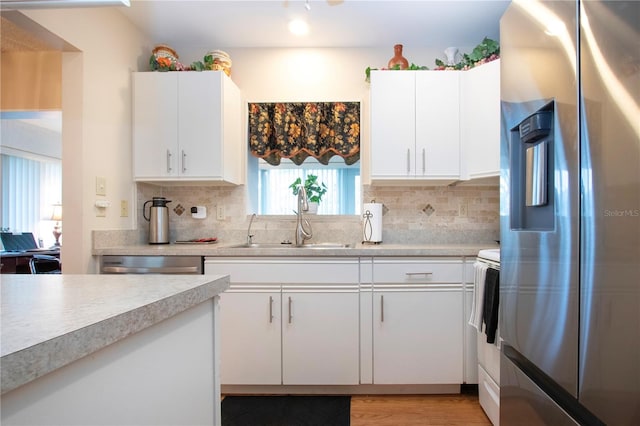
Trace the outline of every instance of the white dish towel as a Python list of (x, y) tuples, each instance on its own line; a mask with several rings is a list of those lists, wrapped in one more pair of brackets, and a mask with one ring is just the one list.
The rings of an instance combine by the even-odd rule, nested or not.
[(467, 323), (478, 330), (478, 332), (482, 332), (483, 314), (483, 308), (484, 292), (486, 272), (488, 268), (488, 264), (481, 262), (474, 262), (474, 271), (475, 273), (474, 278), (473, 297), (470, 317)]

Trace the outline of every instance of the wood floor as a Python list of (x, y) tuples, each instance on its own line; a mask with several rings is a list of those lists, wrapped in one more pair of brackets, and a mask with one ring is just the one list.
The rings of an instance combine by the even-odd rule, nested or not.
[(370, 396), (351, 396), (351, 426), (406, 426), (429, 425), (463, 425), (467, 426), (478, 425), (491, 425), (491, 423), (478, 403), (478, 395), (468, 394), (461, 394), (457, 395), (420, 395), (412, 396), (408, 395)]

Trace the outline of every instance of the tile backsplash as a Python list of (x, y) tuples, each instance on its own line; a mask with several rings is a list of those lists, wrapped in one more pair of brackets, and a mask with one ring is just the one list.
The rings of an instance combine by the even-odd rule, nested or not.
[[(420, 187), (388, 186), (363, 186), (363, 202), (375, 201), (384, 204), (383, 229), (383, 242), (401, 244), (427, 244), (492, 243), (499, 238), (499, 186), (473, 186), (467, 184), (459, 186), (428, 186)], [(142, 216), (142, 204), (154, 196), (162, 196), (170, 200), (170, 241), (216, 236), (223, 243), (240, 243), (245, 241), (251, 213), (246, 211), (246, 187), (194, 186), (161, 186), (137, 183), (137, 221), (139, 242), (147, 242), (148, 224)], [(313, 242), (358, 242), (362, 240), (360, 216), (329, 216), (317, 215), (310, 218), (314, 233)], [(251, 227), (255, 242), (277, 242), (294, 239), (295, 215), (285, 216), (258, 216)], [(203, 219), (194, 219), (189, 211), (194, 206), (204, 206), (207, 210), (207, 217)], [(224, 220), (217, 220), (217, 206), (224, 206)]]

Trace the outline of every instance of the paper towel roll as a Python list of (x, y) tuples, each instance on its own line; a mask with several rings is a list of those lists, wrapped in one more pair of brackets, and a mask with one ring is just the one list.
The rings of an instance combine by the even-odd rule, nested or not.
[(376, 243), (382, 241), (382, 223), (383, 203), (364, 203), (363, 208), (363, 241), (366, 242)]

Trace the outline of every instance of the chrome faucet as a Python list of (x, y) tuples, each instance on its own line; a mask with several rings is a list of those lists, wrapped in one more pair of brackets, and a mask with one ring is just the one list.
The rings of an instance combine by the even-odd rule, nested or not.
[(249, 245), (253, 244), (252, 238), (255, 235), (251, 234), (251, 227), (253, 222), (257, 215), (255, 213), (253, 214), (252, 215), (249, 224), (247, 232), (247, 245)]
[(313, 235), (311, 226), (308, 220), (302, 215), (309, 210), (309, 206), (306, 191), (303, 184), (300, 183), (297, 196), (297, 217), (296, 224), (295, 245), (298, 246), (302, 246), (305, 240), (311, 239)]

